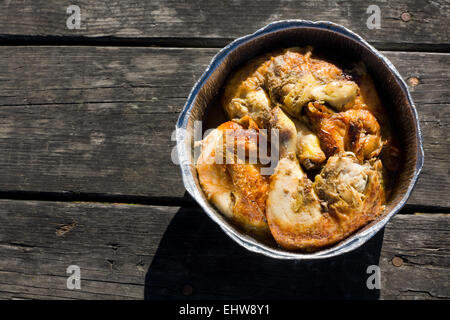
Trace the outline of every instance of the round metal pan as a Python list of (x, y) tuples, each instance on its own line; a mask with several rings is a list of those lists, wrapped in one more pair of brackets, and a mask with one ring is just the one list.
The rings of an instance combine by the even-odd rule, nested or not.
[[(185, 188), (204, 210), (208, 216), (220, 226), (224, 232), (240, 245), (251, 251), (274, 258), (305, 260), (328, 258), (343, 254), (359, 247), (384, 227), (391, 217), (404, 206), (413, 189), (423, 165), (424, 158), (421, 132), (417, 112), (407, 86), (396, 69), (388, 59), (358, 35), (344, 27), (331, 22), (321, 21), (316, 22), (301, 20), (286, 20), (272, 23), (254, 33), (237, 39), (218, 52), (193, 88), (179, 117), (176, 127), (177, 151)], [(333, 246), (313, 253), (305, 253), (285, 250), (275, 243), (262, 242), (238, 229), (219, 212), (206, 198), (200, 186), (193, 161), (194, 121), (203, 121), (208, 115), (211, 119), (211, 110), (220, 107), (215, 101), (228, 75), (240, 65), (258, 55), (276, 48), (311, 45), (347, 59), (362, 60), (375, 81), (376, 85), (391, 118), (393, 126), (399, 137), (403, 153), (403, 162), (392, 193), (384, 212), (379, 218)]]

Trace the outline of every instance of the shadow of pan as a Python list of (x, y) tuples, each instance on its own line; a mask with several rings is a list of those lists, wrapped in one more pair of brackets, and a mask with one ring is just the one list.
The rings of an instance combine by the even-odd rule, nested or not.
[(380, 294), (378, 289), (369, 290), (366, 284), (368, 277), (367, 268), (371, 265), (378, 265), (384, 230), (380, 232), (359, 249), (339, 257), (330, 259), (313, 261), (295, 261), (277, 260), (250, 252), (234, 242), (199, 208), (180, 208), (169, 225), (146, 275), (144, 299), (313, 299), (378, 299)]

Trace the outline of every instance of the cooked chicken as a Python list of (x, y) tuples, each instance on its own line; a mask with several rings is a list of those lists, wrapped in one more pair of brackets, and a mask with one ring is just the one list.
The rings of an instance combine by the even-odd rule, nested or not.
[[(200, 183), (207, 197), (222, 213), (253, 233), (271, 234), (278, 244), (285, 248), (312, 251), (334, 244), (379, 216), (384, 207), (386, 182), (382, 179), (398, 169), (400, 151), (391, 131), (388, 119), (372, 79), (363, 65), (359, 64), (344, 73), (339, 67), (314, 55), (311, 47), (301, 48), (295, 47), (276, 51), (257, 57), (241, 68), (227, 81), (221, 102), (231, 121), (224, 123), (208, 135), (203, 141), (201, 154), (196, 165)], [(274, 172), (270, 177), (262, 175), (268, 167), (261, 156), (261, 146), (266, 137), (271, 141), (266, 160), (279, 156)], [(267, 129), (267, 135), (260, 137), (261, 129)], [(315, 174), (314, 182), (308, 178)], [(259, 161), (249, 161), (255, 158)]]
[(247, 63), (244, 67), (240, 69), (231, 77), (226, 86), (222, 99), (222, 104), (230, 119), (239, 119), (247, 115), (251, 116), (257, 123), (260, 128), (266, 128), (270, 117), (271, 102), (266, 92), (262, 87), (265, 80), (267, 69), (271, 62), (270, 55), (264, 55)]
[[(320, 201), (312, 187), (312, 183), (304, 173), (301, 168), (295, 155), (295, 148), (290, 147), (288, 148), (283, 148), (280, 154), (281, 158), (273, 174), (270, 179), (270, 184), (267, 201), (266, 214), (271, 233), (277, 242), (284, 247), (290, 249), (312, 249), (324, 246), (338, 240), (340, 235), (339, 226), (335, 220), (326, 213), (322, 213)], [(289, 118), (281, 112), (278, 113), (276, 122), (279, 128), (289, 133), (286, 137), (294, 142), (286, 142), (285, 145), (290, 146), (295, 143), (295, 126)]]
[[(200, 183), (208, 199), (225, 215), (247, 230), (257, 233), (268, 233), (268, 228), (265, 216), (265, 204), (267, 196), (268, 184), (267, 177), (261, 175), (257, 164), (247, 163), (246, 158), (242, 158), (238, 153), (239, 143), (248, 151), (257, 148), (255, 139), (251, 139), (257, 132), (253, 129), (246, 129), (234, 122), (226, 122), (209, 133), (202, 143), (202, 149), (196, 165)], [(230, 142), (233, 148), (229, 150)]]
[[(271, 177), (267, 201), (266, 214), (270, 230), (276, 241), (285, 248), (290, 249), (316, 250), (321, 247), (328, 246), (344, 238), (365, 224), (375, 219), (382, 210), (383, 192), (380, 173), (381, 169), (381, 163), (378, 159), (373, 165), (368, 162), (361, 164), (351, 152), (330, 157), (321, 172), (316, 178), (314, 184), (309, 179), (303, 172), (293, 152), (286, 152), (281, 154), (281, 158), (274, 173)], [(280, 122), (287, 123), (287, 117)]]
[(357, 81), (359, 89), (359, 93), (355, 101), (354, 109), (362, 109), (370, 111), (377, 119), (383, 127), (388, 128), (388, 122), (386, 113), (380, 98), (377, 91), (373, 80), (369, 73), (368, 73), (364, 64), (360, 62), (360, 63), (355, 64), (353, 68), (349, 72), (353, 74)]
[(317, 135), (312, 132), (304, 123), (298, 120), (293, 119), (297, 132), (297, 157), (300, 162), (307, 170), (317, 168), (320, 164), (326, 160), (326, 157), (320, 146), (320, 141)]
[(342, 71), (334, 65), (325, 61), (312, 58), (312, 48), (308, 47), (304, 49), (295, 47), (283, 51), (279, 51), (254, 59), (234, 74), (226, 86), (222, 101), (223, 106), (231, 119), (238, 118), (249, 115), (257, 122), (260, 127), (264, 127), (267, 122), (268, 112), (272, 105), (279, 103), (285, 111), (292, 116), (297, 117), (301, 114), (302, 109), (309, 101), (323, 101), (340, 111), (352, 106), (358, 93), (358, 86), (352, 81), (346, 79)]
[(292, 153), (295, 154), (297, 147), (296, 143), (297, 139), (297, 132), (296, 128), (294, 124), (279, 107), (275, 107), (271, 113), (271, 120), (270, 124), (272, 129), (278, 130), (278, 136), (279, 154), (281, 158), (288, 154)]
[(321, 101), (327, 103), (339, 111), (349, 108), (353, 105), (358, 92), (358, 86), (352, 81), (347, 80), (344, 76), (342, 71), (334, 65), (322, 60), (311, 58), (312, 48), (309, 47), (305, 49), (291, 48), (286, 50), (284, 54), (272, 58), (273, 63), (270, 64), (267, 70), (267, 77), (266, 86), (269, 92), (271, 99), (281, 104), (284, 110), (294, 117), (300, 117), (302, 109), (308, 102), (315, 101)]
[(382, 166), (380, 160), (360, 164), (359, 160), (351, 153), (344, 153), (346, 154), (337, 155), (330, 157), (319, 175), (315, 176), (314, 189), (321, 200), (326, 202), (329, 213), (336, 218), (341, 228), (342, 237), (346, 236), (377, 217), (383, 209), (384, 194), (381, 179), (381, 172)]
[(333, 81), (323, 85), (319, 85), (314, 87), (311, 91), (310, 97), (309, 101), (322, 101), (327, 103), (334, 108), (339, 111), (347, 109), (353, 105), (358, 92), (358, 87), (355, 82), (344, 80), (338, 81)]
[(381, 127), (381, 134), (384, 143), (380, 157), (383, 163), (383, 166), (389, 170), (391, 174), (397, 171), (401, 163), (401, 153), (398, 141), (392, 132), (391, 126), (385, 108), (384, 108), (372, 78), (366, 69), (363, 63), (357, 63), (352, 71), (358, 79), (358, 84), (360, 89), (360, 93), (355, 101), (354, 109), (362, 109), (370, 111), (375, 116)]
[(380, 126), (375, 118), (370, 111), (361, 109), (359, 110), (352, 109), (344, 112), (331, 114), (326, 110), (324, 106), (318, 103), (310, 103), (306, 109), (306, 114), (312, 126), (319, 137), (323, 149), (328, 157), (340, 152), (349, 151), (353, 152), (359, 160), (370, 159), (379, 155), (383, 146), (383, 142), (381, 138)]

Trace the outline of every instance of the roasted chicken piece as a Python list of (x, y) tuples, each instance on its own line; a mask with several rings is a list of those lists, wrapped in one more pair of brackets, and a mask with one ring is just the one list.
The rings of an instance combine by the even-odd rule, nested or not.
[[(339, 97), (335, 97), (332, 88), (339, 87), (344, 93), (346, 85), (342, 80), (342, 71), (331, 64), (310, 57), (312, 48), (308, 47), (304, 49), (296, 48), (276, 51), (262, 56), (251, 61), (232, 76), (226, 86), (222, 101), (224, 108), (231, 119), (239, 119), (245, 116), (249, 116), (258, 123), (259, 127), (269, 129), (274, 121), (270, 120), (273, 115), (270, 110), (276, 106), (280, 106), (291, 115), (298, 116), (301, 109), (295, 107), (300, 95), (306, 96), (305, 103), (312, 99), (316, 99), (315, 94), (327, 100), (336, 102)], [(299, 159), (306, 169), (315, 168), (326, 159), (320, 146), (318, 137), (300, 121), (295, 120), (298, 134), (297, 145)], [(286, 96), (283, 101), (283, 106), (276, 101), (271, 101), (278, 91)], [(277, 84), (287, 82), (281, 89), (277, 88)], [(265, 90), (268, 86), (271, 100)], [(298, 91), (304, 86), (304, 92)]]
[(295, 154), (297, 149), (296, 142), (297, 132), (294, 123), (286, 115), (280, 107), (275, 107), (271, 112), (271, 116), (270, 125), (271, 129), (275, 129), (277, 133), (278, 146), (279, 152), (280, 157), (291, 153)]
[(392, 131), (391, 124), (376, 88), (373, 80), (369, 73), (368, 73), (364, 64), (360, 62), (355, 65), (349, 72), (353, 73), (358, 80), (358, 84), (360, 93), (357, 97), (355, 101), (354, 109), (362, 109), (370, 111), (375, 116), (381, 127), (381, 135), (384, 143), (380, 157), (383, 163), (383, 167), (387, 169), (391, 175), (397, 171), (401, 162), (401, 155), (399, 143)]
[(267, 121), (270, 116), (268, 113), (274, 105), (279, 104), (290, 116), (299, 117), (304, 106), (311, 101), (323, 101), (340, 111), (351, 107), (358, 93), (358, 86), (352, 81), (347, 80), (342, 71), (334, 65), (323, 60), (312, 58), (312, 47), (301, 48), (293, 47), (282, 51), (278, 50), (269, 54), (264, 55), (251, 61), (233, 75), (227, 83), (221, 103), (231, 119), (238, 119), (246, 115), (251, 116), (261, 128), (266, 128)]
[(382, 183), (382, 165), (380, 160), (372, 161), (367, 161), (362, 164), (359, 161), (352, 153), (344, 153), (346, 154), (337, 155), (330, 157), (319, 175), (316, 176), (313, 187), (320, 199), (326, 203), (329, 214), (336, 218), (340, 226), (341, 232), (340, 238), (343, 238), (376, 218), (383, 211), (384, 194)]
[(326, 107), (319, 103), (309, 103), (306, 109), (306, 114), (314, 130), (320, 139), (321, 145), (327, 157), (346, 151), (350, 151), (354, 153), (359, 160), (370, 159), (379, 155), (384, 144), (381, 137), (380, 125), (376, 119), (370, 111), (361, 109), (351, 109), (344, 112), (336, 113), (330, 113)]
[[(200, 183), (208, 199), (226, 216), (230, 218), (245, 229), (256, 234), (268, 234), (268, 227), (265, 216), (265, 210), (268, 187), (268, 178), (260, 174), (259, 164), (248, 163), (249, 150), (257, 150), (257, 139), (252, 138), (257, 136), (256, 124), (250, 122), (249, 128), (245, 128), (241, 125), (232, 121), (226, 122), (210, 132), (202, 142), (201, 152), (196, 164), (197, 171)], [(240, 150), (246, 151), (241, 154)]]
[(295, 155), (296, 149), (296, 129), (294, 124), (280, 109), (274, 121), (280, 130), (280, 136), (289, 141), (284, 141), (284, 147), (280, 148), (280, 159), (273, 174), (270, 178), (270, 183), (267, 201), (266, 214), (272, 235), (279, 244), (288, 249), (307, 249), (311, 250), (328, 244), (337, 241), (340, 233), (338, 224), (326, 213), (322, 213), (320, 201), (312, 187), (312, 183), (302, 170)]
[(326, 160), (326, 157), (320, 146), (320, 141), (317, 135), (310, 130), (303, 122), (295, 119), (292, 119), (295, 125), (297, 132), (297, 142), (296, 140), (297, 149), (296, 151), (298, 159), (303, 166), (308, 170), (319, 167), (318, 166)]
[(266, 92), (262, 87), (264, 83), (267, 70), (271, 62), (271, 55), (267, 54), (252, 60), (234, 74), (229, 80), (225, 88), (222, 98), (222, 104), (230, 119), (239, 119), (245, 116), (249, 116), (257, 123), (260, 128), (267, 128), (268, 123), (270, 118), (271, 102)]
[(288, 249), (302, 249), (311, 251), (331, 244), (341, 239), (341, 232), (340, 227), (336, 220), (326, 212), (322, 211), (321, 202), (312, 186), (311, 182), (301, 168), (294, 154), (291, 153), (279, 161), (274, 173), (270, 179), (270, 184), (267, 202), (266, 214), (271, 232), (278, 244)]
[[(359, 89), (359, 93), (355, 100), (354, 109), (362, 109), (370, 111), (377, 119), (382, 126), (388, 128), (389, 124), (386, 113), (380, 98), (377, 91), (373, 80), (369, 73), (368, 73), (364, 63), (360, 62), (353, 65), (352, 69), (346, 70), (356, 79)], [(385, 133), (390, 134), (390, 131)]]
[[(267, 201), (266, 212), (267, 219), (272, 235), (279, 244), (288, 249), (302, 249), (312, 251), (332, 244), (344, 238), (368, 222), (376, 218), (382, 210), (383, 192), (381, 181), (381, 162), (378, 160), (373, 163), (367, 162), (360, 164), (359, 160), (351, 153), (343, 153), (330, 157), (321, 172), (312, 183), (300, 167), (292, 147), (281, 148), (280, 159), (274, 173), (271, 177)], [(285, 114), (277, 113), (277, 119), (278, 127), (283, 128), (285, 137), (295, 137), (295, 126)], [(284, 146), (291, 146), (291, 143), (285, 142)]]
[(327, 103), (339, 111), (350, 108), (353, 104), (358, 93), (358, 86), (352, 81), (347, 80), (342, 71), (334, 65), (322, 60), (312, 58), (312, 48), (308, 47), (304, 49), (296, 48), (285, 49), (284, 54), (272, 58), (272, 62), (267, 69), (267, 75), (266, 86), (273, 101), (277, 101), (287, 113), (294, 117), (300, 117), (303, 108), (308, 102), (315, 101), (321, 101)]

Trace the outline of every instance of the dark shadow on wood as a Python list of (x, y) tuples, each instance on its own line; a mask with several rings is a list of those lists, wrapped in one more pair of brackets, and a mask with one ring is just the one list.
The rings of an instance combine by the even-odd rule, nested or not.
[(34, 191), (13, 190), (9, 191), (0, 191), (0, 199), (21, 200), (57, 202), (89, 202), (112, 203), (135, 204), (145, 205), (168, 206), (198, 207), (195, 201), (188, 193), (184, 194), (182, 198), (172, 197), (160, 197), (123, 195), (117, 194), (112, 195), (108, 194), (92, 193), (67, 191), (61, 192), (48, 192)]
[(368, 290), (366, 283), (369, 276), (366, 271), (369, 265), (378, 265), (384, 230), (380, 232), (363, 246), (352, 252), (336, 258), (316, 261), (287, 261), (273, 259), (247, 251), (229, 238), (200, 208), (181, 208), (174, 217), (167, 229), (146, 275), (145, 284), (145, 299), (378, 299), (380, 295), (379, 290)]

